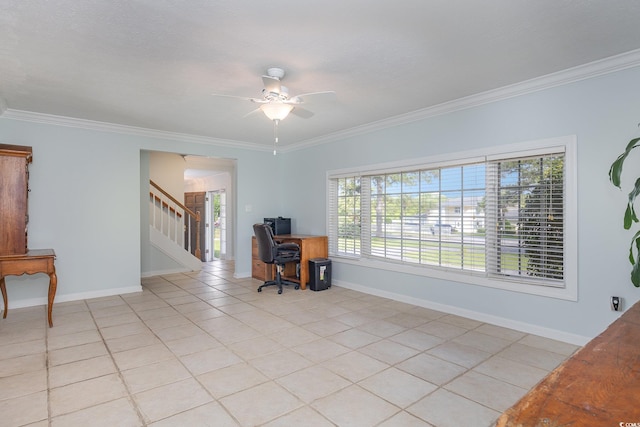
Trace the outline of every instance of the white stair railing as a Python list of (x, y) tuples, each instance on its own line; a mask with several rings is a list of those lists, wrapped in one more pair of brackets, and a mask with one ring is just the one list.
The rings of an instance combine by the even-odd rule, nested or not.
[[(191, 253), (195, 253), (195, 257), (200, 259), (201, 255), (200, 244), (200, 211), (194, 212), (173, 197), (163, 189), (151, 180), (150, 183), (150, 225), (160, 232), (180, 247)], [(195, 242), (191, 239), (193, 227), (195, 230)]]

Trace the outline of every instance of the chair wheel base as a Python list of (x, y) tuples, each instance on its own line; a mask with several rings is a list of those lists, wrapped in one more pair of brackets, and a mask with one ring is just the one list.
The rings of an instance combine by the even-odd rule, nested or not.
[(300, 284), (291, 281), (283, 280), (282, 281), (279, 277), (275, 280), (267, 281), (257, 288), (257, 292), (261, 293), (264, 288), (270, 286), (278, 286), (277, 294), (283, 294), (283, 285), (292, 286), (297, 290), (301, 289), (300, 288)]

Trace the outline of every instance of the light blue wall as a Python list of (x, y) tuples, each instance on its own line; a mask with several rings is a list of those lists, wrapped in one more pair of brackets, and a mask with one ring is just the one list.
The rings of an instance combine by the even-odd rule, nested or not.
[[(640, 290), (633, 287), (629, 281), (630, 264), (626, 258), (631, 235), (623, 230), (621, 220), (627, 196), (610, 185), (607, 174), (610, 165), (635, 132), (640, 118), (640, 68), (635, 68), (415, 122), (284, 154), (290, 174), (306, 178), (288, 182), (288, 197), (284, 203), (298, 222), (299, 232), (326, 233), (326, 171), (331, 170), (481, 148), (567, 135), (577, 135), (578, 175), (579, 294), (577, 302), (573, 302), (433, 279), (425, 277), (364, 268), (333, 261), (333, 276), (338, 283), (359, 288), (368, 288), (379, 294), (390, 294), (423, 301), (426, 305), (450, 307), (482, 317), (498, 317), (504, 324), (523, 325), (575, 341), (595, 336), (618, 316), (609, 309), (609, 296), (623, 296), (628, 307), (640, 298)], [(634, 165), (628, 164), (627, 169), (640, 170), (639, 156)]]
[[(141, 226), (141, 207), (147, 202), (149, 169), (140, 150), (166, 151), (187, 154), (238, 159), (237, 198), (239, 207), (237, 220), (237, 257), (236, 270), (238, 275), (250, 275), (250, 251), (251, 225), (261, 219), (266, 212), (278, 211), (279, 204), (272, 190), (273, 184), (262, 177), (271, 176), (275, 160), (271, 153), (144, 136), (139, 136), (24, 121), (0, 117), (0, 143), (33, 146), (34, 160), (30, 167), (29, 224), (29, 248), (54, 248), (57, 255), (56, 266), (58, 279), (57, 302), (139, 290), (143, 264), (152, 269), (157, 266), (144, 264), (140, 258), (150, 251), (141, 242), (141, 235), (149, 236)], [(9, 309), (46, 303), (48, 277), (42, 274), (30, 276), (9, 276), (6, 280), (9, 299)], [(252, 212), (245, 212), (244, 205), (252, 205)]]
[[(631, 236), (621, 228), (621, 217), (627, 196), (608, 184), (607, 169), (635, 131), (640, 118), (640, 67), (354, 137), (273, 156), (270, 152), (258, 151), (22, 121), (0, 117), (0, 143), (34, 146), (34, 161), (31, 168), (29, 243), (30, 248), (54, 248), (57, 253), (58, 287), (57, 302), (139, 288), (141, 271), (141, 204), (146, 200), (142, 191), (148, 172), (141, 164), (141, 149), (237, 159), (236, 276), (249, 276), (251, 225), (271, 215), (291, 216), (295, 233), (326, 234), (326, 170), (401, 160), (566, 135), (578, 136), (578, 171), (579, 293), (577, 303), (385, 271), (360, 268), (335, 261), (333, 265), (335, 283), (341, 283), (470, 313), (494, 317), (504, 323), (550, 331), (574, 340), (595, 336), (618, 316), (609, 310), (609, 295), (623, 296), (628, 307), (640, 298), (640, 291), (630, 284), (627, 248)], [(46, 275), (8, 277), (7, 284), (10, 308), (46, 302)]]

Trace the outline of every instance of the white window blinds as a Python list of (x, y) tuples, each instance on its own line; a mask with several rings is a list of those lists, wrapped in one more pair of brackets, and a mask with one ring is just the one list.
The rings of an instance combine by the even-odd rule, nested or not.
[(329, 186), (329, 200), (328, 204), (330, 212), (329, 219), (329, 252), (333, 254), (356, 255), (360, 254), (361, 226), (361, 220), (362, 216), (361, 212), (360, 181), (359, 177), (354, 176), (330, 179)]
[[(571, 267), (571, 282), (575, 277), (575, 257), (572, 252), (567, 255), (567, 238), (575, 239), (574, 223), (567, 225), (567, 211), (575, 217), (575, 202), (571, 201), (571, 209), (567, 210), (567, 199), (575, 200), (575, 195), (567, 195), (567, 181), (575, 192), (575, 173), (567, 175), (566, 148), (570, 143), (558, 138), (550, 144), (526, 144), (523, 150), (511, 145), (502, 153), (498, 152), (482, 157), (476, 155), (463, 157), (458, 161), (447, 159), (438, 163), (411, 164), (407, 166), (383, 166), (377, 170), (372, 167), (352, 177), (344, 173), (329, 178), (329, 234), (331, 255), (361, 258), (429, 269), (434, 268), (481, 279), (486, 283), (501, 281), (505, 287), (530, 284), (550, 289), (565, 288), (567, 281), (567, 261)], [(574, 144), (571, 144), (571, 163), (575, 156)], [(571, 294), (576, 293), (572, 284)]]
[(491, 196), (487, 201), (487, 224), (490, 224), (491, 233), (487, 233), (487, 241), (491, 243), (487, 248), (487, 270), (491, 275), (520, 280), (525, 279), (553, 286), (563, 286), (564, 232), (565, 211), (564, 206), (564, 157), (563, 152), (549, 155), (491, 161), (487, 166), (487, 180)]

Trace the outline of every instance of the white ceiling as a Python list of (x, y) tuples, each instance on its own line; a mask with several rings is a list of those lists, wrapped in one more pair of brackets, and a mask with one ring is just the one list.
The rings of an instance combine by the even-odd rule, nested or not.
[(302, 1), (298, 0), (243, 1), (233, 0), (0, 0), (0, 96), (8, 108), (6, 115), (22, 111), (49, 114), (268, 146), (273, 142), (273, 124), (261, 113), (242, 117), (257, 106), (247, 101), (211, 95), (216, 94), (259, 97), (262, 86), (261, 76), (269, 66), (283, 67), (287, 73), (283, 80), (292, 95), (333, 89), (338, 96), (335, 106), (307, 106), (316, 114), (307, 120), (292, 115), (280, 124), (280, 145), (299, 144), (342, 133), (392, 117), (410, 115), (430, 107), (640, 49), (640, 1), (636, 0), (349, 0)]

